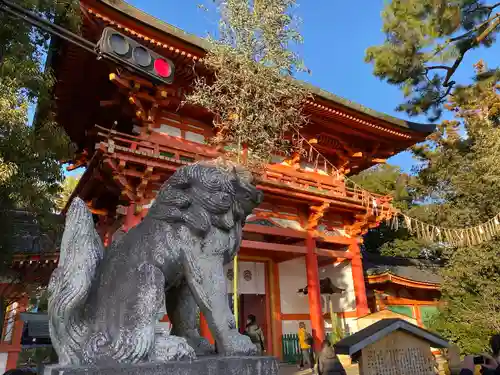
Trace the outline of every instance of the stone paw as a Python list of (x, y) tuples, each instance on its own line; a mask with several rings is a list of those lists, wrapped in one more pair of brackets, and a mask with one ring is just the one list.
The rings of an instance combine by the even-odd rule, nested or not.
[(241, 334), (238, 331), (234, 330), (226, 336), (223, 349), (226, 355), (240, 355), (251, 356), (257, 354), (257, 349), (255, 345), (251, 341), (249, 337)]
[(165, 362), (179, 360), (191, 360), (196, 359), (196, 355), (195, 351), (188, 343), (186, 339), (175, 336), (171, 336), (157, 335), (156, 337), (154, 346), (149, 357), (150, 361), (155, 362)]
[(193, 338), (188, 337), (187, 340), (188, 344), (193, 348), (194, 348), (196, 355), (201, 356), (206, 355), (210, 355), (215, 354), (215, 351), (214, 346), (209, 343), (209, 341), (202, 337), (197, 336), (199, 337), (191, 337)]

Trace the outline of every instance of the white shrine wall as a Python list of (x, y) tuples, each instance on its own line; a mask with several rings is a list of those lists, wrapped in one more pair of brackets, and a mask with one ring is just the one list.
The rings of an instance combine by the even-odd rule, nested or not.
[[(263, 295), (266, 293), (265, 288), (265, 264), (261, 262), (256, 262), (238, 261), (238, 294), (254, 294)], [(233, 288), (234, 262), (231, 262), (224, 267), (224, 273), (226, 278), (227, 288), (227, 293), (233, 293)]]
[(305, 287), (307, 283), (306, 266), (304, 257), (294, 259), (280, 263), (279, 264), (279, 283), (280, 291), (281, 313), (284, 314), (309, 314), (309, 301), (307, 296), (298, 294), (298, 290)]
[[(279, 275), (280, 291), (281, 313), (285, 315), (282, 324), (282, 328), (283, 334), (293, 333), (297, 333), (299, 321), (303, 321), (306, 325), (306, 327), (310, 332), (311, 328), (310, 321), (308, 316), (298, 320), (292, 320), (286, 319), (286, 314), (295, 315), (302, 315), (309, 314), (309, 301), (308, 296), (300, 295), (297, 291), (307, 285), (307, 279), (305, 257), (290, 260), (285, 262), (279, 263)], [(355, 317), (356, 303), (354, 286), (350, 260), (337, 263), (325, 266), (319, 268), (319, 279), (329, 277), (335, 286), (345, 290), (344, 294), (332, 296), (332, 303), (334, 312), (351, 312), (350, 316), (341, 319), (341, 323), (344, 329), (352, 333), (357, 331), (357, 318)], [(324, 314), (328, 314), (329, 310), (328, 299), (322, 296), (322, 310)], [(325, 328), (326, 332), (331, 332), (332, 326), (329, 319), (325, 319)]]
[[(334, 312), (355, 311), (356, 309), (356, 305), (355, 292), (350, 259), (337, 263), (321, 267), (319, 270), (319, 278), (322, 279), (329, 277), (334, 285), (346, 291), (344, 293), (331, 296), (333, 308)], [(323, 313), (329, 313), (329, 309), (328, 304), (323, 304)]]
[(7, 363), (8, 357), (8, 353), (2, 352), (4, 353), (0, 353), (0, 372), (3, 374), (6, 370)]

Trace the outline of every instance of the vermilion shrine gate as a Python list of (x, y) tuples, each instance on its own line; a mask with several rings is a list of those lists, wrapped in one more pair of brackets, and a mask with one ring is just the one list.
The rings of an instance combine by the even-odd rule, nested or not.
[[(346, 182), (344, 176), (358, 173), (421, 141), (434, 130), (433, 126), (407, 122), (373, 111), (312, 86), (300, 82), (314, 94), (305, 106), (311, 122), (300, 131), (303, 139), (315, 156), (304, 160), (297, 156), (276, 156), (259, 178), (258, 184), (266, 196), (264, 202), (247, 221), (240, 253), (240, 322), (247, 314), (253, 313), (265, 332), (267, 353), (281, 356), (281, 338), (284, 333), (296, 332), (298, 321), (304, 321), (313, 331), (317, 343), (325, 336), (325, 320), (332, 319), (320, 295), (319, 278), (328, 277), (346, 293), (332, 297), (334, 311), (351, 331), (356, 331), (356, 318), (370, 313), (360, 251), (361, 235), (384, 219), (389, 213), (390, 201), (384, 197), (370, 195)], [(173, 84), (158, 84), (103, 60), (78, 47), (60, 40), (54, 42), (48, 62), (55, 71), (57, 82), (54, 91), (57, 109), (57, 119), (80, 151), (69, 169), (85, 167), (85, 171), (73, 195), (81, 197), (95, 214), (98, 230), (107, 245), (118, 229), (128, 230), (139, 222), (147, 211), (159, 187), (179, 166), (218, 156), (217, 150), (206, 145), (205, 141), (213, 135), (212, 116), (205, 109), (180, 105), (194, 78), (193, 64), (201, 74), (210, 74), (197, 63), (207, 51), (207, 42), (160, 21), (119, 0), (81, 0), (83, 37), (94, 42), (99, 41), (105, 28), (110, 27), (123, 36), (133, 39), (146, 49), (171, 60), (175, 66)], [(307, 298), (296, 291), (305, 285), (309, 286)], [(234, 275), (231, 264), (227, 271), (228, 280)], [(202, 318), (201, 330), (210, 335)], [(44, 262), (57, 259), (52, 254)], [(27, 258), (27, 262), (36, 263), (36, 259)]]

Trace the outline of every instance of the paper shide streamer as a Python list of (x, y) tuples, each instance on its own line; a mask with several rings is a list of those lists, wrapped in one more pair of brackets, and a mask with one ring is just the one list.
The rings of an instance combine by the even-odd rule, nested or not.
[(307, 160), (311, 163), (314, 159), (314, 169), (317, 170), (321, 165), (323, 171), (336, 180), (343, 179), (353, 187), (355, 193), (363, 202), (366, 207), (367, 213), (371, 213), (381, 220), (386, 220), (390, 225), (393, 230), (398, 230), (401, 222), (410, 233), (418, 238), (431, 243), (445, 243), (457, 247), (474, 246), (492, 240), (495, 236), (500, 235), (500, 213), (485, 222), (473, 227), (463, 228), (446, 228), (428, 224), (418, 219), (409, 216), (405, 214), (388, 204), (383, 205), (378, 203), (382, 199), (388, 203), (388, 197), (378, 197), (362, 188), (352, 180), (345, 176), (305, 138), (297, 131), (296, 135), (293, 139), (294, 145), (301, 155), (307, 156)]

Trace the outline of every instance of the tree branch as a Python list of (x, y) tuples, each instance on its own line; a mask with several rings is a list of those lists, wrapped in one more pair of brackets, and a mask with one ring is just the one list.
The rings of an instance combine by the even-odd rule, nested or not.
[(475, 8), (465, 12), (467, 14), (468, 14), (474, 13), (480, 10), (486, 10), (486, 9), (490, 11), (490, 15), (492, 11), (499, 6), (500, 6), (500, 2), (498, 2), (494, 4), (489, 6), (479, 5), (481, 4), (475, 4)]
[[(500, 12), (491, 17), (492, 10), (499, 6), (500, 6), (500, 2), (484, 8), (491, 10), (487, 19), (466, 33), (453, 38), (448, 39), (444, 44), (447, 45), (467, 38), (479, 31), (485, 26), (491, 23), (488, 27), (481, 32), (466, 48), (460, 52), (460, 54), (451, 67), (444, 65), (440, 65), (425, 67), (425, 76), (431, 70), (446, 70), (447, 72), (443, 82), (443, 86), (448, 88), (444, 96), (446, 96), (451, 92), (450, 88), (454, 86), (455, 82), (450, 80), (455, 73), (462, 61), (466, 53), (471, 49), (479, 44), (499, 26), (500, 26)], [(447, 47), (445, 46), (441, 51)]]
[(494, 29), (500, 25), (500, 13), (496, 13), (495, 17), (490, 18), (490, 20), (494, 20), (491, 25), (488, 26), (480, 35), (476, 37), (476, 43), (478, 44), (482, 42), (486, 37), (494, 31)]
[(433, 70), (441, 69), (449, 71), (451, 68), (449, 66), (443, 65), (439, 65), (435, 66), (425, 67), (425, 69), (426, 71)]

